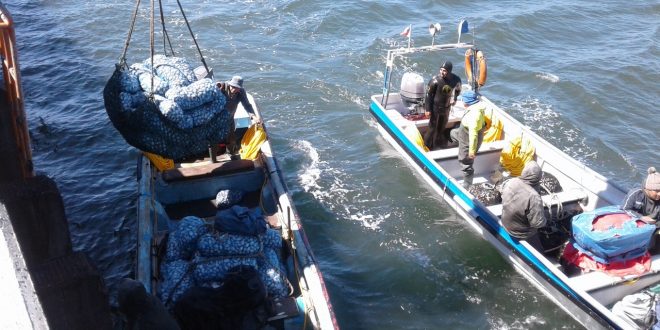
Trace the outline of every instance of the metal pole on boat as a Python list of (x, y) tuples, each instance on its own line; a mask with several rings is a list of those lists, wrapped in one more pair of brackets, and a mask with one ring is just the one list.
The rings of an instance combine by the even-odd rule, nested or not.
[(409, 33), (408, 34), (408, 49), (412, 48), (411, 47), (412, 28), (412, 24), (410, 24), (408, 28)]
[(390, 50), (388, 52), (386, 64), (386, 69), (384, 85), (383, 90), (383, 95), (381, 99), (381, 105), (382, 103), (384, 109), (386, 109), (389, 96), (389, 89), (391, 85), (391, 73), (393, 70), (394, 53)]
[(217, 163), (217, 145), (210, 143), (208, 145), (209, 156), (211, 160), (212, 163)]

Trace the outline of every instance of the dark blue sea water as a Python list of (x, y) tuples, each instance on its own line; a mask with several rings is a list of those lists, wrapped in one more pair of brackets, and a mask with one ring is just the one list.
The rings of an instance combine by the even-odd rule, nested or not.
[[(660, 5), (657, 1), (419, 1), (211, 1), (182, 1), (205, 58), (220, 80), (240, 73), (265, 115), (281, 166), (323, 273), (340, 325), (346, 329), (524, 329), (528, 328), (571, 329), (581, 327), (521, 276), (446, 205), (433, 194), (379, 135), (368, 112), (370, 95), (381, 92), (386, 49), (407, 44), (398, 33), (412, 23), (414, 45), (429, 44), (427, 26), (436, 21), (444, 27), (436, 42), (455, 42), (457, 20), (465, 17), (476, 29), (476, 42), (488, 57), (489, 77), (483, 93), (565, 152), (624, 187), (639, 185), (648, 166), (660, 166), (659, 145)], [(117, 279), (132, 275), (135, 248), (136, 150), (125, 143), (106, 117), (101, 92), (123, 50), (134, 1), (13, 0), (4, 2), (15, 18), (26, 105), (37, 170), (54, 178), (62, 191), (75, 248), (89, 254), (102, 272), (112, 295)], [(174, 1), (163, 0), (170, 33), (179, 55), (196, 61), (197, 56)], [(143, 4), (128, 55), (129, 64), (148, 58), (148, 7)], [(428, 79), (446, 58), (419, 58), (403, 62), (403, 69), (419, 71)], [(463, 77), (462, 53), (453, 56), (455, 71)], [(162, 53), (162, 39), (155, 40)]]

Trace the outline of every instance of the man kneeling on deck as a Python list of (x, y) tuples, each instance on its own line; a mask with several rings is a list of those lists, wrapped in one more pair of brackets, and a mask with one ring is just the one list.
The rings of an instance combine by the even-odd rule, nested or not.
[(450, 133), (451, 140), (458, 143), (458, 160), (461, 166), (464, 176), (463, 186), (467, 189), (472, 184), (474, 171), (473, 165), (476, 154), (483, 140), (483, 134), (485, 126), (485, 105), (479, 99), (479, 95), (473, 91), (469, 90), (461, 93), (461, 99), (464, 104), (465, 111), (459, 127), (453, 129)]
[(538, 251), (542, 253), (544, 251), (538, 234), (537, 229), (545, 226), (546, 222), (543, 203), (539, 193), (540, 183), (542, 176), (542, 171), (536, 161), (532, 160), (526, 163), (520, 176), (506, 181), (503, 185), (502, 190), (502, 223), (509, 234), (513, 237), (520, 240), (525, 240)]

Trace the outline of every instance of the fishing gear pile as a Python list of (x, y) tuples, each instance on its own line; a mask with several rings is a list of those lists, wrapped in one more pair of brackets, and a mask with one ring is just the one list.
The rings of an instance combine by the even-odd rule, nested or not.
[[(500, 181), (493, 184), (487, 182), (474, 184), (469, 187), (468, 190), (471, 194), (486, 206), (490, 206), (500, 204), (502, 203), (501, 193), (500, 190), (505, 181)], [(547, 172), (542, 172), (542, 176), (540, 180), (540, 196), (561, 192), (563, 190), (557, 178), (553, 175)]]
[(108, 82), (104, 90), (104, 97), (106, 110), (113, 124), (128, 143), (141, 150), (154, 153), (169, 158), (176, 159), (205, 152), (210, 144), (224, 141), (227, 137), (231, 126), (229, 113), (225, 109), (226, 99), (209, 77), (197, 80), (191, 67), (183, 58), (155, 55), (152, 62), (150, 58), (140, 63), (136, 63), (127, 68), (118, 68)]

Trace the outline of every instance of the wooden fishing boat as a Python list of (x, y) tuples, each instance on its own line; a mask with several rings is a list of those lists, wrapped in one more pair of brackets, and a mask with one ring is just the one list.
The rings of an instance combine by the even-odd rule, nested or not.
[[(269, 228), (278, 232), (283, 242), (281, 251), (276, 251), (292, 288), (287, 296), (272, 299), (272, 308), (268, 317), (268, 324), (277, 328), (296, 328), (337, 329), (337, 324), (323, 279), (298, 215), (288, 192), (267, 136), (258, 149), (258, 155), (254, 160), (244, 159), (233, 160), (227, 155), (211, 155), (194, 160), (170, 163), (170, 169), (159, 170), (156, 166), (163, 166), (157, 158), (141, 156), (138, 165), (139, 196), (137, 205), (138, 231), (137, 264), (136, 279), (142, 282), (149, 292), (157, 295), (163, 280), (159, 268), (163, 261), (163, 253), (157, 253), (157, 246), (167, 246), (161, 241), (183, 217), (194, 216), (212, 224), (218, 210), (214, 201), (219, 190), (239, 190), (246, 193), (237, 205), (260, 210), (267, 220)], [(263, 126), (262, 134), (266, 134), (265, 125), (258, 118), (262, 117), (252, 96), (248, 96), (256, 115), (250, 124)], [(235, 117), (247, 114), (240, 104)], [(242, 120), (250, 120), (248, 116)]]
[[(137, 168), (138, 193), (137, 208), (137, 250), (135, 279), (172, 314), (182, 328), (297, 328), (334, 329), (338, 327), (323, 279), (275, 158), (261, 114), (252, 96), (246, 95), (255, 113), (250, 116), (240, 103), (235, 111), (226, 109), (226, 98), (218, 89), (211, 70), (206, 62), (181, 4), (177, 1), (178, 13), (185, 23), (202, 65), (194, 69), (183, 57), (176, 57), (166, 26), (165, 12), (172, 12), (159, 2), (150, 6), (150, 55), (145, 62), (128, 65), (126, 56), (141, 7), (137, 1), (121, 57), (104, 90), (104, 99), (109, 118), (128, 143), (145, 152), (140, 155)], [(244, 134), (239, 158), (218, 152), (223, 141), (231, 140), (230, 130), (235, 128), (238, 139)], [(121, 311), (136, 313), (121, 306), (148, 305), (131, 295), (136, 283), (128, 280), (129, 284), (119, 289)], [(157, 55), (154, 47), (155, 27), (161, 25), (164, 50)], [(185, 101), (167, 93), (185, 90), (193, 92)], [(172, 107), (166, 110), (158, 108), (169, 103)], [(242, 78), (238, 77), (235, 83), (242, 87)], [(125, 102), (135, 96), (140, 100)], [(176, 313), (186, 307), (186, 313)], [(158, 307), (162, 315), (168, 314)]]
[[(651, 255), (651, 270), (640, 275), (617, 277), (599, 271), (587, 272), (570, 272), (559, 263), (558, 252), (538, 251), (526, 242), (512, 238), (502, 225), (500, 218), (502, 210), (502, 204), (482, 202), (463, 186), (463, 174), (457, 160), (458, 148), (451, 144), (445, 149), (426, 151), (421, 136), (428, 129), (429, 119), (424, 117), (420, 99), (412, 101), (408, 83), (402, 81), (402, 90), (391, 92), (390, 87), (396, 59), (414, 54), (430, 53), (437, 59), (437, 51), (450, 58), (462, 49), (478, 53), (474, 44), (461, 42), (460, 32), (467, 32), (467, 22), (460, 22), (458, 43), (393, 49), (388, 51), (383, 92), (371, 97), (370, 111), (376, 121), (378, 130), (384, 138), (415, 170), (421, 178), (481, 236), (493, 245), (514, 268), (567, 313), (589, 329), (604, 328), (630, 328), (629, 324), (610, 311), (612, 305), (627, 295), (640, 291), (660, 281), (660, 256)], [(499, 172), (501, 151), (516, 137), (524, 137), (535, 147), (537, 160), (544, 173), (552, 174), (563, 188), (561, 192), (541, 196), (549, 213), (559, 210), (590, 211), (604, 206), (621, 204), (626, 192), (609, 180), (552, 145), (485, 97), (482, 92), (481, 101), (487, 105), (486, 113), (493, 127), (499, 120), (501, 131), (500, 138), (482, 144), (477, 154), (474, 165), (474, 185), (491, 183), (492, 174)], [(485, 78), (485, 63), (471, 61), (471, 66), (484, 71), (468, 72), (473, 77), (478, 77), (462, 87), (463, 91), (471, 89), (477, 91)], [(460, 101), (451, 110), (447, 127), (451, 128), (459, 124), (465, 110)]]

